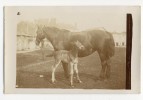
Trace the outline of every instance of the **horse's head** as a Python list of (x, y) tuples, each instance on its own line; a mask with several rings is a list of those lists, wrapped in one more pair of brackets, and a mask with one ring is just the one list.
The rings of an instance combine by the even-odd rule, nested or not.
[(35, 42), (37, 46), (39, 45), (41, 41), (45, 38), (45, 33), (44, 35), (43, 27), (39, 27), (38, 25), (37, 29), (36, 34), (37, 32), (36, 41)]
[(84, 50), (85, 49), (84, 45), (77, 40), (78, 41), (75, 41), (72, 43), (74, 47), (75, 45), (77, 49), (78, 48), (80, 50)]

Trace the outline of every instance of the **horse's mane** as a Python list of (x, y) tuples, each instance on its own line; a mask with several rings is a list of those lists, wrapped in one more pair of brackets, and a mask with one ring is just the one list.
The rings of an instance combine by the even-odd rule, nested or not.
[(45, 28), (54, 32), (70, 32), (70, 31), (66, 29), (62, 29), (55, 27), (53, 27), (45, 26)]
[(61, 31), (66, 32), (71, 32), (69, 30), (65, 29), (61, 29)]

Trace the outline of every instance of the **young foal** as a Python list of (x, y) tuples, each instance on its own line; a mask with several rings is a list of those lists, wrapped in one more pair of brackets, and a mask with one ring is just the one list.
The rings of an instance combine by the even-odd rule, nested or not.
[(69, 64), (70, 68), (70, 85), (73, 86), (73, 75), (75, 70), (76, 74), (76, 77), (79, 83), (81, 83), (81, 81), (78, 74), (78, 70), (77, 66), (78, 62), (78, 50), (84, 50), (85, 47), (78, 41), (74, 42), (72, 44), (72, 49), (70, 51), (64, 50), (59, 50), (54, 52), (55, 63), (54, 64), (52, 70), (52, 83), (56, 82), (55, 81), (55, 71), (58, 66), (60, 63), (60, 62), (64, 62)]

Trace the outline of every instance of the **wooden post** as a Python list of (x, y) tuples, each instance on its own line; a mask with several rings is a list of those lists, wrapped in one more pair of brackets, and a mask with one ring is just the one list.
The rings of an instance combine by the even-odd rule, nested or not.
[(127, 46), (126, 51), (126, 89), (131, 89), (131, 59), (132, 45), (132, 29), (133, 25), (132, 18), (132, 14), (127, 14), (127, 22), (126, 26), (127, 24), (126, 32), (127, 30), (126, 42)]

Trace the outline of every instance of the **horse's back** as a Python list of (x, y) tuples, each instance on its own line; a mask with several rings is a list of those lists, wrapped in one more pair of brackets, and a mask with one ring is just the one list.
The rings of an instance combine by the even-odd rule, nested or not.
[(79, 52), (79, 56), (82, 57), (87, 56), (91, 54), (95, 51), (101, 52), (105, 54), (104, 55), (108, 56), (112, 56), (114, 55), (114, 51), (115, 47), (114, 40), (112, 34), (108, 32), (105, 30), (95, 30), (76, 32), (71, 32), (67, 30), (61, 29), (63, 30), (58, 29), (54, 29), (54, 33), (55, 31), (53, 38), (52, 39), (52, 44), (55, 50), (69, 50), (67, 51), (71, 50), (71, 44), (72, 42), (77, 40), (82, 43), (85, 48), (85, 50), (83, 51), (80, 50)]

